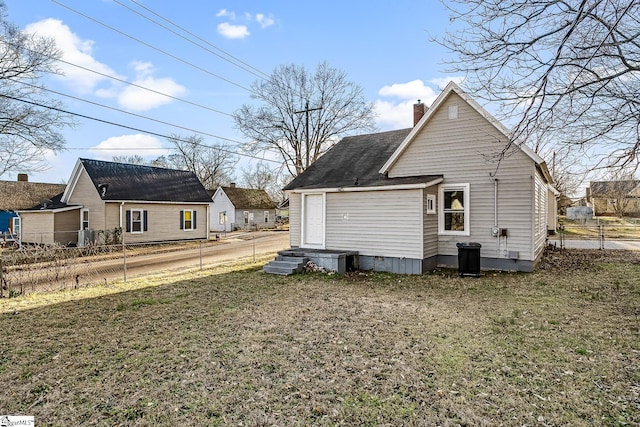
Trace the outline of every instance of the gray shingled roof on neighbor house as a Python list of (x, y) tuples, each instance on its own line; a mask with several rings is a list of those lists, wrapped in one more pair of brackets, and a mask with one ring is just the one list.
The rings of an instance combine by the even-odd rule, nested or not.
[(590, 182), (590, 187), (591, 197), (607, 197), (609, 196), (614, 197), (618, 195), (627, 195), (640, 185), (640, 181), (636, 180), (621, 180), (619, 181), (604, 181)]
[(233, 187), (225, 187), (221, 187), (236, 209), (275, 209), (276, 205), (266, 192), (265, 190)]
[(0, 181), (0, 210), (6, 210), (11, 211), (27, 209), (32, 207), (37, 204), (42, 200), (48, 200), (64, 191), (66, 184), (61, 184), (39, 183), (24, 181)]
[(394, 178), (388, 178), (378, 173), (381, 168), (411, 131), (411, 128), (364, 135), (345, 137), (284, 188), (284, 190), (324, 188), (342, 188), (369, 187), (423, 183), (442, 177), (442, 175), (432, 176), (421, 176)]
[[(193, 172), (147, 166), (86, 159), (79, 159), (103, 200), (110, 201), (156, 201), (179, 202), (211, 202), (209, 195), (201, 183)], [(106, 188), (103, 195), (102, 188)]]

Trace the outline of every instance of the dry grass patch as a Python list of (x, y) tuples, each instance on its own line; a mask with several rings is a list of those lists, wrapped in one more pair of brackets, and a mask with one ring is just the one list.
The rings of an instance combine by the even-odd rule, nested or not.
[(252, 270), (179, 280), (173, 283), (0, 315), (0, 380), (5, 387), (0, 400), (2, 412), (34, 415), (39, 425), (395, 425), (638, 425), (640, 418), (640, 253), (599, 251), (560, 251), (552, 253), (534, 274), (487, 274), (480, 279), (460, 278), (451, 270), (420, 276), (356, 273), (343, 277), (313, 274), (282, 278)]

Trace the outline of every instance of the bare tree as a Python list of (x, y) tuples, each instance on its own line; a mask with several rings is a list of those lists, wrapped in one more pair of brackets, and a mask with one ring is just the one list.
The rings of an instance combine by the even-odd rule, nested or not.
[(8, 173), (41, 171), (47, 169), (46, 153), (63, 150), (65, 142), (59, 130), (74, 124), (68, 115), (60, 111), (61, 103), (47, 99), (45, 86), (38, 82), (44, 74), (57, 72), (54, 63), (60, 52), (56, 49), (53, 40), (35, 36), (22, 31), (6, 20), (6, 5), (0, 0), (0, 176)]
[(607, 198), (607, 211), (611, 212), (615, 215), (620, 218), (629, 213), (629, 210), (634, 207), (634, 203), (635, 199), (631, 193), (638, 186), (639, 181), (635, 179), (633, 171), (626, 170), (622, 169), (613, 171), (608, 174), (608, 179), (602, 182), (601, 195), (599, 196)]
[[(184, 137), (179, 135), (173, 134), (168, 139), (172, 144), (176, 152), (166, 157), (167, 166), (179, 169), (193, 171), (207, 189), (214, 189), (221, 185), (226, 183), (233, 179), (234, 171), (234, 167), (238, 160), (237, 155), (232, 151), (230, 147), (224, 144), (210, 145), (205, 144), (203, 138), (197, 135), (188, 136)], [(162, 162), (160, 158), (154, 162)]]
[(282, 65), (275, 69), (270, 78), (252, 83), (252, 98), (260, 102), (260, 106), (244, 105), (233, 114), (236, 126), (250, 141), (244, 145), (244, 149), (251, 152), (266, 150), (274, 150), (281, 156), (290, 174), (296, 177), (343, 136), (355, 132), (375, 130), (373, 105), (365, 100), (362, 88), (354, 83), (347, 80), (345, 73), (329, 66), (326, 62), (321, 62), (313, 74), (301, 66), (291, 65)]
[(448, 0), (443, 2), (450, 11), (451, 30), (437, 41), (454, 52), (454, 60), (448, 63), (449, 71), (466, 75), (465, 86), (478, 97), (493, 101), (503, 101), (502, 119), (515, 119), (514, 136), (540, 150), (543, 136), (558, 146), (577, 148), (597, 156), (594, 160), (595, 167), (623, 167), (638, 162), (640, 151), (640, 2), (635, 0)]
[(265, 190), (274, 202), (279, 203), (283, 201), (286, 197), (282, 189), (286, 186), (288, 174), (284, 172), (282, 167), (271, 168), (263, 162), (259, 162), (254, 165), (242, 168), (242, 186), (248, 188)]
[(150, 162), (145, 161), (145, 159), (141, 156), (137, 154), (133, 155), (120, 155), (112, 156), (112, 160), (115, 162), (131, 164), (142, 165), (151, 165)]

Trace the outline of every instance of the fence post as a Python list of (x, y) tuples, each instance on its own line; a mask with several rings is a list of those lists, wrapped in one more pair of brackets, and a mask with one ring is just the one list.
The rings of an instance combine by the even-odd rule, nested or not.
[(204, 269), (203, 268), (202, 249), (202, 240), (200, 240), (199, 243), (199, 252), (200, 270)]
[(5, 282), (4, 276), (4, 272), (3, 261), (2, 256), (0, 256), (0, 298), (2, 298), (4, 297), (3, 293)]
[(604, 249), (604, 242), (605, 238), (604, 233), (604, 225), (600, 225), (600, 245), (600, 249)]
[(126, 261), (126, 245), (124, 239), (124, 233), (122, 238), (123, 258), (123, 279), (126, 284), (127, 280), (127, 275), (126, 268), (127, 270)]

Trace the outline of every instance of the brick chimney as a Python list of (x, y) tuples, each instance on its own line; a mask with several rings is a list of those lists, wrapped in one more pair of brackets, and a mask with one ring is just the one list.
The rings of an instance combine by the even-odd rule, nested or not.
[(236, 188), (236, 184), (235, 182), (231, 182), (229, 185), (230, 188)]
[(17, 181), (20, 182), (28, 182), (28, 175), (25, 173), (19, 173), (17, 176)]
[(419, 99), (416, 104), (413, 105), (413, 126), (415, 127), (420, 120), (424, 115), (426, 112), (427, 108)]

